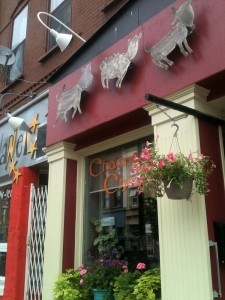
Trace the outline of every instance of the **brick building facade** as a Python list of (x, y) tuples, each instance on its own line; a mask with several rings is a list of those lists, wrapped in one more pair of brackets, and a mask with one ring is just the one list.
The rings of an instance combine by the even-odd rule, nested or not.
[[(175, 63), (167, 71), (154, 64), (150, 55), (146, 51), (164, 37), (170, 31), (173, 18), (172, 7), (179, 8), (185, 1), (178, 0), (151, 1), (147, 0), (131, 1), (51, 1), (53, 6), (59, 3), (71, 6), (71, 28), (85, 39), (86, 43), (74, 38), (68, 48), (62, 53), (57, 46), (48, 51), (48, 32), (35, 17), (39, 11), (51, 11), (50, 1), (1, 1), (0, 5), (0, 44), (11, 48), (14, 17), (28, 5), (26, 40), (23, 72), (19, 78), (7, 85), (2, 81), (0, 87), (1, 94), (12, 93), (26, 94), (32, 92), (39, 94), (33, 99), (5, 96), (2, 105), (26, 121), (33, 133), (16, 136), (7, 130), (6, 117), (0, 121), (3, 136), (0, 141), (0, 186), (5, 196), (4, 187), (12, 184), (12, 191), (9, 223), (7, 257), (5, 248), (1, 250), (6, 263), (4, 271), (4, 283), (0, 285), (0, 299), (7, 300), (33, 299), (32, 294), (26, 294), (25, 264), (26, 260), (26, 237), (29, 199), (27, 193), (23, 213), (15, 213), (22, 205), (20, 190), (32, 183), (38, 184), (47, 174), (48, 192), (43, 273), (43, 300), (50, 300), (53, 296), (52, 286), (57, 275), (66, 269), (81, 264), (87, 251), (91, 246), (92, 236), (88, 227), (90, 218), (94, 216), (106, 222), (110, 217), (128, 257), (134, 263), (140, 258), (150, 265), (160, 265), (162, 281), (162, 300), (211, 300), (219, 296), (224, 300), (225, 288), (225, 275), (224, 262), (221, 254), (224, 250), (224, 232), (219, 240), (214, 224), (219, 225), (222, 233), (225, 224), (224, 159), (224, 110), (225, 38), (222, 21), (225, 11), (223, 0), (195, 1), (193, 3), (195, 29), (186, 39), (194, 52), (185, 58), (177, 47), (168, 57)], [(209, 181), (211, 191), (207, 197), (193, 196), (192, 201), (168, 201), (166, 195), (156, 201), (157, 212), (149, 222), (157, 225), (157, 236), (148, 236), (145, 231), (146, 213), (135, 191), (123, 189), (117, 184), (114, 188), (114, 196), (109, 197), (105, 190), (104, 182), (105, 170), (108, 161), (116, 162), (124, 156), (129, 157), (135, 151), (139, 151), (146, 139), (153, 139), (154, 134), (160, 136), (160, 151), (166, 153), (172, 138), (171, 121), (168, 116), (178, 119), (180, 144), (182, 152), (199, 151), (212, 157), (217, 167)], [(103, 88), (100, 67), (102, 60), (115, 54), (128, 52), (128, 42), (136, 35), (141, 37), (135, 57), (127, 71), (120, 89), (116, 88), (114, 79), (109, 81), (109, 88)], [(72, 89), (79, 80), (83, 69), (90, 63), (93, 82), (82, 96), (80, 105), (83, 114), (76, 113), (72, 119), (72, 111), (57, 120), (59, 109), (57, 99), (63, 92)], [(164, 113), (155, 105), (144, 100), (147, 92), (194, 109), (198, 114), (185, 117), (185, 113), (168, 107), (164, 107)], [(11, 140), (14, 141), (15, 157), (21, 176), (9, 178), (5, 166)], [(112, 176), (121, 176), (123, 182), (130, 174), (130, 166), (115, 171)], [(208, 241), (220, 243), (220, 260), (218, 266), (212, 243)], [(92, 176), (91, 168), (103, 167), (102, 176)], [(35, 145), (45, 147), (45, 153), (34, 150)], [(14, 259), (17, 265), (18, 274), (12, 274)], [(42, 131), (47, 141), (40, 140)], [(216, 119), (213, 123), (207, 115)]]

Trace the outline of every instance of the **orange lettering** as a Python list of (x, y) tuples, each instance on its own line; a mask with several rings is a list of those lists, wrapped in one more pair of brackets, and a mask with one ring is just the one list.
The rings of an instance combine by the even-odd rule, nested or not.
[[(102, 160), (99, 158), (95, 158), (97, 159), (92, 160), (89, 167), (89, 172), (91, 176), (96, 177), (100, 175), (100, 174), (104, 172), (103, 167)], [(97, 162), (100, 167), (101, 165), (101, 167), (98, 173), (94, 173), (93, 166), (93, 165), (97, 164)]]
[(117, 189), (115, 189), (111, 191), (109, 191), (110, 187), (108, 187), (108, 182), (111, 178), (112, 177), (114, 178), (116, 182), (115, 185), (116, 186), (117, 181), (118, 183), (118, 176), (116, 174), (113, 174), (109, 175), (109, 176), (105, 178), (104, 183), (104, 189), (108, 194), (112, 194), (116, 192)]

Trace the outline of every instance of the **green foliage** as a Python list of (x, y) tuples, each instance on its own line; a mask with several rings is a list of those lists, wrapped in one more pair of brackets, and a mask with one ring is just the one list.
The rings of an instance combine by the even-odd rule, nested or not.
[(117, 277), (114, 284), (114, 296), (116, 300), (131, 300), (136, 299), (136, 296), (131, 293), (133, 293), (136, 282), (137, 279), (140, 278), (140, 277), (142, 273), (136, 270), (134, 272), (130, 272), (124, 273)]
[(160, 270), (156, 268), (156, 269), (149, 270), (144, 273), (138, 280), (137, 278), (136, 284), (134, 287), (133, 294), (137, 297), (134, 299), (147, 300), (153, 300), (157, 299), (161, 296), (160, 294), (161, 290), (160, 271)]
[(111, 258), (113, 252), (113, 256), (118, 260), (121, 256), (121, 252), (123, 251), (123, 247), (119, 245), (119, 241), (116, 236), (116, 232), (114, 228), (112, 228), (108, 231), (103, 227), (101, 225), (101, 221), (94, 218), (91, 218), (91, 223), (95, 226), (95, 230), (98, 235), (95, 239), (93, 243), (94, 246), (97, 246), (99, 254), (99, 256), (103, 257), (107, 259)]
[(79, 270), (67, 270), (66, 273), (63, 273), (58, 276), (54, 286), (54, 300), (71, 300), (80, 299), (85, 300), (80, 282), (80, 281), (81, 276), (80, 275)]
[(57, 280), (55, 281), (54, 292), (54, 300), (74, 300), (78, 299), (83, 300), (88, 300), (93, 296), (92, 288), (103, 289), (107, 289), (113, 293), (114, 293), (115, 300), (155, 300), (160, 299), (161, 295), (160, 274), (160, 270), (157, 268), (146, 271), (142, 270), (136, 270), (133, 272), (126, 272), (128, 268), (119, 261), (106, 261), (101, 260), (97, 261), (94, 261), (90, 264), (82, 264), (77, 270), (68, 270), (64, 273), (58, 276)]
[(161, 291), (160, 270), (156, 268), (144, 272), (136, 270), (133, 272), (124, 273), (119, 276), (115, 281), (114, 286), (114, 294), (115, 300), (153, 300), (160, 299), (161, 295)]

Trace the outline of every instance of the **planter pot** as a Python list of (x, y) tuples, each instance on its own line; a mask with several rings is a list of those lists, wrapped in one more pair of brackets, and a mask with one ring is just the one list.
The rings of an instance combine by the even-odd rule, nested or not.
[(93, 289), (94, 296), (94, 300), (111, 300), (115, 298), (111, 295), (111, 294), (109, 290), (105, 289), (101, 290), (103, 289)]
[(184, 182), (182, 188), (180, 188), (173, 184), (173, 182), (171, 182), (170, 188), (167, 188), (169, 181), (165, 180), (164, 182), (164, 186), (165, 192), (168, 198), (171, 199), (179, 200), (182, 199), (189, 199), (191, 195), (193, 183), (193, 180), (189, 178), (187, 178)]

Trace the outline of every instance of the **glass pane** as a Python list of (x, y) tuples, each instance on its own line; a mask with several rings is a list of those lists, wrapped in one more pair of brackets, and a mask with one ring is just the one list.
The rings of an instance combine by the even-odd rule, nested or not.
[(84, 227), (84, 257), (90, 251), (93, 253), (98, 253), (98, 249), (93, 246), (94, 239), (99, 236), (91, 221), (93, 219), (100, 220), (103, 228), (103, 234), (109, 233), (113, 230), (115, 232), (116, 250), (120, 249), (121, 259), (126, 259), (129, 264), (129, 268), (134, 268), (140, 261), (152, 266), (159, 266), (159, 250), (158, 231), (157, 204), (156, 200), (137, 193), (137, 187), (132, 187), (129, 183), (134, 175), (131, 171), (133, 160), (133, 155), (140, 152), (145, 146), (145, 142), (141, 141), (92, 156), (87, 158), (86, 195), (85, 207), (84, 210), (86, 223)]
[(9, 218), (10, 203), (11, 197), (11, 185), (6, 185), (8, 186), (0, 187), (0, 243), (6, 243), (7, 241), (8, 232)]
[(51, 0), (51, 11), (50, 9), (51, 12), (57, 8), (64, 0)]
[(10, 83), (19, 77), (23, 74), (23, 69), (24, 53), (25, 41), (24, 41), (15, 49), (14, 50), (15, 58), (16, 58), (14, 63), (10, 68), (8, 80), (8, 83)]
[(39, 126), (38, 130), (37, 139), (37, 143), (36, 158), (37, 158), (41, 157), (45, 155), (44, 151), (42, 149), (46, 147), (46, 135), (47, 125), (42, 125), (44, 126)]
[(6, 257), (6, 253), (0, 253), (0, 276), (5, 277), (5, 271)]
[(15, 19), (14, 21), (13, 28), (12, 47), (12, 49), (15, 49), (26, 37), (27, 22), (28, 6), (26, 6), (19, 14)]
[[(69, 27), (70, 27), (71, 21), (71, 5), (70, 0), (66, 0), (58, 7), (56, 8), (52, 14), (55, 17), (59, 20), (64, 24)], [(58, 22), (52, 18), (50, 18), (49, 28), (50, 26), (50, 28), (55, 30), (60, 33), (71, 33), (71, 32)], [(49, 42), (48, 49), (50, 49), (56, 45), (55, 37), (53, 37), (50, 33), (49, 35)]]

